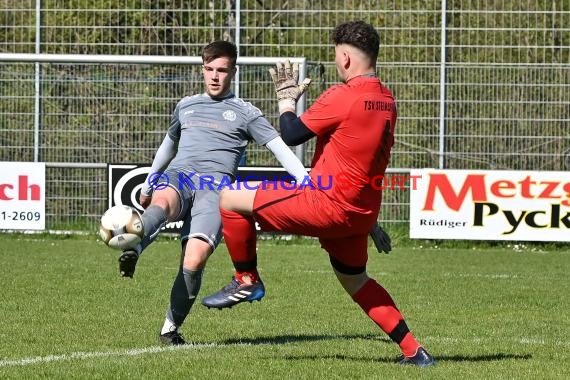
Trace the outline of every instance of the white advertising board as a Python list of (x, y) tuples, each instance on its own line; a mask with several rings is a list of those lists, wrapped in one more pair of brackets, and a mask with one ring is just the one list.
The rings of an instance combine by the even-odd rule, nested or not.
[(17, 230), (45, 230), (45, 163), (31, 162), (0, 162), (0, 229)]
[(523, 171), (461, 170), (412, 169), (411, 176), (417, 176), (415, 187), (410, 189), (410, 238), (484, 240), (535, 241), (570, 241), (570, 172)]

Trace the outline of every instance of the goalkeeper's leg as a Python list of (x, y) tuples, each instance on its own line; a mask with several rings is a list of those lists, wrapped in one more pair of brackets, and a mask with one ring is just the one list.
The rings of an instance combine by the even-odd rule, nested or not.
[(409, 329), (403, 316), (396, 306), (394, 301), (385, 288), (367, 275), (366, 270), (367, 256), (366, 252), (368, 240), (366, 235), (344, 239), (320, 239), (321, 245), (329, 253), (330, 261), (338, 280), (347, 292), (362, 309), (401, 349), (404, 357), (400, 362), (404, 364), (414, 364), (422, 367), (434, 364), (433, 358), (418, 343)]

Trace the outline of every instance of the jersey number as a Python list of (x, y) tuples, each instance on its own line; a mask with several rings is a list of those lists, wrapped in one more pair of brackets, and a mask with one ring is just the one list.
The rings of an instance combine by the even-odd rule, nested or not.
[(380, 164), (388, 162), (390, 154), (390, 149), (389, 145), (391, 136), (391, 127), (390, 120), (387, 120), (385, 126), (384, 130), (382, 134), (380, 150), (378, 152), (375, 159), (376, 163), (380, 165)]

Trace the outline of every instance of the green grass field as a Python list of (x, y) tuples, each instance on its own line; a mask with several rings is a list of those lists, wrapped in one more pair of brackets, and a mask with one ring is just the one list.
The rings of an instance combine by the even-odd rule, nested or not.
[[(391, 292), (416, 336), (438, 360), (436, 367), (425, 369), (397, 366), (394, 362), (400, 351), (364, 314), (341, 288), (330, 269), (327, 257), (313, 240), (287, 242), (270, 240), (259, 243), (259, 266), (268, 292), (262, 302), (239, 305), (230, 310), (209, 310), (197, 303), (181, 331), (192, 345), (172, 348), (158, 344), (157, 335), (162, 324), (172, 281), (177, 269), (179, 242), (164, 238), (152, 245), (141, 259), (133, 280), (119, 278), (115, 253), (93, 237), (74, 237), (0, 234), (1, 285), (0, 379), (52, 378), (57, 379), (404, 379), (570, 379), (570, 305), (569, 288), (570, 249), (565, 246), (533, 248), (523, 245), (477, 248), (421, 247), (419, 243), (405, 248), (397, 248), (389, 255), (370, 253), (369, 273)], [(229, 280), (233, 271), (223, 243), (209, 262), (201, 292), (202, 296), (217, 290)]]

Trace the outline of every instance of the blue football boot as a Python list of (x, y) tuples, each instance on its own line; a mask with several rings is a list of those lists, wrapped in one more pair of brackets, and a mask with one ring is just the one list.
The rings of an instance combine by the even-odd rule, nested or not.
[(411, 357), (403, 357), (399, 359), (399, 364), (404, 365), (415, 365), (421, 367), (426, 367), (435, 365), (435, 360), (423, 347), (419, 347), (415, 355)]
[(265, 289), (262, 280), (252, 284), (241, 284), (233, 277), (231, 282), (219, 291), (202, 299), (201, 303), (208, 308), (215, 308), (220, 309), (225, 308), (229, 308), (242, 302), (252, 302), (261, 300), (265, 294)]

